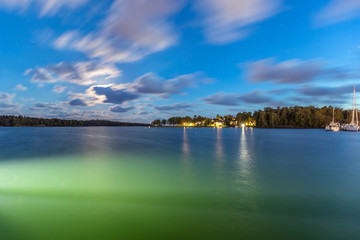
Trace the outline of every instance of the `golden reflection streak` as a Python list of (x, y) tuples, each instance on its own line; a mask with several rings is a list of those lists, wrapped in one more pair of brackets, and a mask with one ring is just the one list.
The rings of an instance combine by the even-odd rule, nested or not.
[(187, 132), (188, 130), (185, 126), (183, 129), (183, 133), (182, 150), (182, 162), (181, 160), (183, 167), (184, 171), (188, 172), (191, 168), (191, 163), (190, 159), (191, 157), (189, 140), (188, 139), (188, 134)]
[(240, 170), (242, 174), (249, 175), (250, 173), (250, 159), (249, 152), (247, 144), (246, 133), (247, 130), (244, 128), (242, 128), (241, 135), (239, 151), (239, 155), (240, 159), (239, 160)]
[(190, 153), (190, 149), (188, 141), (187, 130), (184, 126), (183, 131), (183, 135), (182, 150), (184, 156), (188, 156)]
[(222, 128), (216, 128), (215, 148), (215, 152), (216, 160), (217, 170), (221, 172), (222, 171), (222, 167), (224, 163), (225, 158), (224, 157), (223, 141), (222, 136)]
[(223, 160), (224, 156), (222, 140), (222, 128), (215, 128), (217, 129), (216, 142), (216, 155), (219, 160)]
[(259, 208), (259, 207), (256, 201), (249, 200), (254, 198), (254, 194), (258, 191), (255, 180), (252, 177), (253, 160), (251, 154), (249, 147), (253, 146), (250, 141), (253, 136), (253, 128), (242, 128), (241, 132), (239, 150), (238, 156), (239, 156), (237, 164), (237, 169), (235, 179), (238, 191), (244, 194), (244, 200), (249, 207), (253, 208), (256, 212)]
[(86, 151), (88, 151), (83, 154), (91, 156), (100, 150), (106, 153), (107, 147), (108, 149), (106, 136), (107, 134), (107, 128), (103, 127), (94, 127), (90, 128), (84, 128), (83, 130), (84, 134), (82, 134), (83, 138), (83, 142), (87, 145)]

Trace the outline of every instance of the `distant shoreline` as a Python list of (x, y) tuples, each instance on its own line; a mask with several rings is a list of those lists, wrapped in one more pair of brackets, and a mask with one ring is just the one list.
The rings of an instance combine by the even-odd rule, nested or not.
[(155, 119), (152, 123), (153, 126), (168, 126), (191, 127), (249, 127), (277, 129), (289, 128), (304, 129), (319, 129), (323, 128), (333, 121), (342, 124), (351, 123), (353, 114), (352, 110), (346, 110), (329, 106), (319, 107), (310, 106), (306, 107), (302, 106), (292, 106), (290, 107), (279, 107), (275, 108), (267, 107), (263, 109), (252, 112), (240, 112), (235, 115), (228, 115), (222, 116), (218, 114), (214, 117), (208, 117), (199, 115), (189, 116), (174, 116), (167, 119)]
[(22, 116), (10, 116), (4, 115), (0, 117), (0, 127), (94, 127), (98, 126), (105, 127), (112, 127), (133, 126), (146, 127), (151, 126), (150, 124), (140, 123), (123, 122), (106, 120), (98, 120), (100, 119), (92, 120), (66, 120), (54, 118), (37, 118)]

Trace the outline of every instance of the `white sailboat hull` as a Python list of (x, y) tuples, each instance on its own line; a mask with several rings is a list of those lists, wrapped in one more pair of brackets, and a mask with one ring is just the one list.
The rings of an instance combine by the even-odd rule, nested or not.
[(331, 131), (336, 132), (340, 131), (340, 127), (337, 125), (333, 125), (329, 124), (331, 125), (326, 126), (325, 130), (327, 131)]
[(344, 126), (344, 130), (347, 131), (355, 132), (359, 131), (359, 126), (354, 124), (347, 124)]
[(340, 128), (338, 127), (333, 127), (332, 126), (331, 131), (336, 132), (340, 131)]

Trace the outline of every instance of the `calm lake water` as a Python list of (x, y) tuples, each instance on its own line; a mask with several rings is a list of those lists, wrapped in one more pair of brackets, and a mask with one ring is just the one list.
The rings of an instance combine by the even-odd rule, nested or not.
[(320, 130), (230, 129), (194, 128), (90, 127), (86, 128), (0, 128), (0, 239), (219, 239), (360, 239), (360, 133), (340, 132), (336, 133)]

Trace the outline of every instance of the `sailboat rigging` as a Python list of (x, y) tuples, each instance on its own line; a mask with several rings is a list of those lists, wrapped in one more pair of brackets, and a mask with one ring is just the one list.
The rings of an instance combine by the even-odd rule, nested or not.
[(328, 126), (326, 126), (325, 130), (327, 131), (331, 131), (338, 132), (340, 129), (340, 124), (339, 122), (335, 122), (335, 108), (333, 108), (333, 119)]
[(352, 120), (350, 124), (345, 124), (343, 129), (346, 131), (358, 131), (359, 129), (358, 112), (356, 104), (356, 93), (355, 86), (354, 84), (353, 97), (353, 103), (352, 116)]

